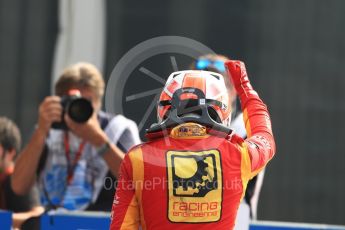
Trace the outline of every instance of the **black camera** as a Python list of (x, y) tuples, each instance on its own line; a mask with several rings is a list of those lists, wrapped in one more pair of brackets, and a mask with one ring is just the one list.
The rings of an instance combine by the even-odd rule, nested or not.
[(64, 116), (66, 112), (70, 118), (75, 122), (80, 123), (84, 123), (89, 120), (93, 113), (93, 107), (91, 101), (85, 98), (81, 97), (80, 91), (78, 90), (71, 90), (68, 95), (62, 97), (61, 100), (61, 104), (63, 108), (62, 117), (62, 118), (61, 122), (55, 122), (52, 124), (52, 128), (56, 129), (60, 129), (67, 130), (68, 128), (65, 121), (64, 120)]

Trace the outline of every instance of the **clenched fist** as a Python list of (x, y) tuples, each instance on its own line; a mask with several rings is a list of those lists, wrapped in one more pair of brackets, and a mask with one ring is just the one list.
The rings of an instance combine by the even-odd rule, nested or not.
[(240, 96), (243, 94), (247, 95), (247, 93), (251, 93), (256, 94), (256, 93), (250, 83), (247, 73), (245, 65), (242, 61), (232, 60), (225, 63), (225, 64), (228, 74), (235, 88), (238, 95)]

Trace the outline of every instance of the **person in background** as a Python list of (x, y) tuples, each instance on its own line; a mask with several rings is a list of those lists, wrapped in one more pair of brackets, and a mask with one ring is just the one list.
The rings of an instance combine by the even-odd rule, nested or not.
[[(232, 128), (236, 134), (243, 138), (247, 137), (245, 126), (243, 120), (243, 114), (241, 110), (237, 108), (237, 97), (236, 92), (232, 83), (228, 80), (229, 78), (227, 75), (224, 63), (230, 60), (229, 58), (223, 55), (215, 54), (206, 54), (208, 55), (201, 56), (192, 64), (191, 68), (198, 70), (205, 70), (215, 72), (223, 75), (225, 80), (226, 85), (229, 92), (229, 97), (232, 108), (232, 120), (230, 124), (230, 128)], [(237, 217), (235, 229), (242, 230), (249, 229), (249, 219), (256, 220), (257, 218), (257, 208), (259, 196), (262, 186), (265, 170), (263, 170), (249, 182), (246, 190), (244, 202), (241, 203)]]
[(9, 119), (5, 117), (0, 117), (0, 209), (7, 210), (13, 212), (13, 227), (18, 228), (27, 220), (33, 217), (39, 216), (44, 212), (44, 208), (40, 205), (38, 192), (35, 187), (31, 188), (25, 195), (20, 196), (15, 194), (12, 189), (10, 184), (11, 178), (14, 168), (14, 160), (17, 154), (20, 149), (21, 143), (21, 136), (18, 127)]
[[(46, 97), (40, 105), (38, 111), (38, 121), (34, 132), (29, 142), (19, 155), (15, 167), (12, 180), (12, 186), (14, 191), (19, 194), (26, 194), (37, 180), (42, 204), (49, 209), (86, 210), (97, 210), (108, 211), (112, 208), (108, 201), (114, 196), (115, 189), (110, 189), (104, 184), (110, 171), (112, 175), (116, 176), (125, 152), (132, 146), (140, 142), (137, 126), (134, 122), (121, 115), (110, 115), (101, 110), (105, 84), (101, 74), (95, 66), (89, 63), (77, 63), (65, 69), (55, 84), (55, 95)], [(92, 116), (84, 123), (75, 122), (66, 111), (66, 107), (61, 104), (72, 92), (91, 102), (93, 110)], [(61, 128), (61, 122), (65, 123), (65, 128)]]

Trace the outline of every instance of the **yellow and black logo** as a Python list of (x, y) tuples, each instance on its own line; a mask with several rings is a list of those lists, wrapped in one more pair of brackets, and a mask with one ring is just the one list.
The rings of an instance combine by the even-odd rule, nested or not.
[(168, 217), (171, 222), (183, 222), (187, 223), (202, 222), (214, 222), (219, 220), (221, 216), (222, 202), (222, 176), (220, 154), (218, 150), (205, 150), (207, 151), (193, 152), (167, 151), (167, 170), (169, 195), (168, 202)]

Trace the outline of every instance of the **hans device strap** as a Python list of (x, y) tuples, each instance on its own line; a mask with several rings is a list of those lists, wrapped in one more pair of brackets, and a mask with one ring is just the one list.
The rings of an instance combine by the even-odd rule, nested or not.
[[(147, 130), (147, 134), (151, 133), (158, 132), (174, 127), (183, 123), (194, 122), (205, 126), (214, 130), (228, 134), (232, 133), (231, 129), (219, 123), (212, 119), (210, 115), (208, 110), (211, 104), (217, 103), (221, 103), (221, 102), (214, 100), (207, 99), (204, 93), (199, 89), (190, 87), (186, 87), (176, 90), (174, 93), (171, 101), (161, 101), (165, 105), (171, 105), (171, 108), (167, 118), (162, 122), (160, 124), (156, 124), (152, 126)], [(186, 93), (190, 93), (196, 95), (197, 97), (196, 99), (182, 100), (180, 99), (182, 94)], [(198, 111), (201, 113), (200, 116), (180, 116), (183, 114), (193, 113), (193, 111)], [(183, 111), (181, 113), (181, 107)], [(223, 105), (220, 107), (223, 108)]]

